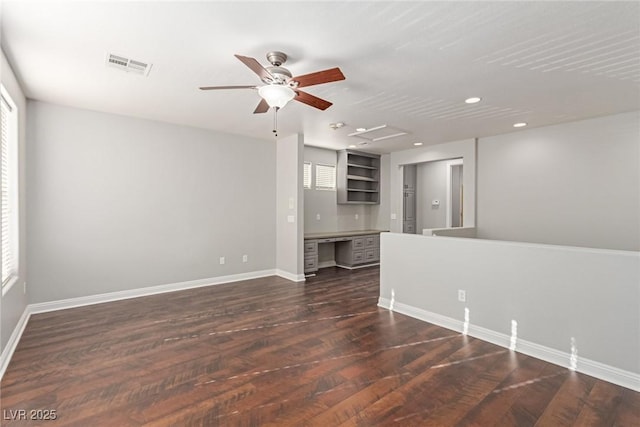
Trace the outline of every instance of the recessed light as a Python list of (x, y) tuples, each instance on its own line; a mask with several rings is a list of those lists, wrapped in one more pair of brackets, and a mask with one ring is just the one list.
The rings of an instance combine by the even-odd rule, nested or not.
[(527, 123), (525, 122), (521, 122), (513, 124), (513, 127), (518, 128), (527, 126)]
[(415, 146), (421, 146), (424, 144), (421, 142), (416, 142), (412, 144)]
[(349, 144), (348, 148), (356, 148), (356, 145), (352, 145), (354, 144), (350, 145)]
[(481, 98), (479, 97), (470, 97), (465, 100), (465, 103), (470, 104), (472, 104), (477, 103), (481, 101)]
[(359, 132), (365, 132), (366, 130), (366, 128), (358, 127), (360, 128), (356, 128), (356, 131)]

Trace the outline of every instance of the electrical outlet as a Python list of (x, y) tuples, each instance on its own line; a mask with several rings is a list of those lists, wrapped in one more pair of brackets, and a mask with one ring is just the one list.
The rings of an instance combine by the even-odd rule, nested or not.
[(221, 265), (225, 264), (225, 257), (220, 257), (219, 260), (219, 264)]
[(316, 214), (316, 220), (320, 220), (321, 219), (321, 215), (319, 214), (320, 213)]
[(355, 220), (358, 220), (359, 218), (359, 216), (356, 212), (355, 216)]
[(246, 254), (242, 256), (242, 262), (244, 263), (248, 262), (248, 254), (247, 256)]
[(466, 291), (464, 290), (458, 290), (458, 301), (462, 302), (466, 302)]

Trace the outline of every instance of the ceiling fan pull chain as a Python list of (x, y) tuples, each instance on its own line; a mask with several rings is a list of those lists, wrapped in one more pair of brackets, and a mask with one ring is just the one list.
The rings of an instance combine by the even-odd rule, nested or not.
[(274, 107), (274, 119), (273, 132), (275, 137), (277, 137), (277, 113), (279, 109), (279, 107)]

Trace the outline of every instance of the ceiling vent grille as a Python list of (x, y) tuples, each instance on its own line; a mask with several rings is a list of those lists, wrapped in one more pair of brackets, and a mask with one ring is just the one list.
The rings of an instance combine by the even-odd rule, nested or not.
[(363, 131), (355, 132), (348, 135), (348, 136), (362, 138), (372, 142), (374, 142), (388, 139), (401, 136), (409, 134), (408, 132), (389, 126), (385, 124), (367, 129)]
[(142, 75), (146, 76), (148, 75), (152, 65), (141, 61), (135, 60), (122, 56), (109, 53), (106, 58), (106, 65), (112, 67), (117, 68), (124, 71)]

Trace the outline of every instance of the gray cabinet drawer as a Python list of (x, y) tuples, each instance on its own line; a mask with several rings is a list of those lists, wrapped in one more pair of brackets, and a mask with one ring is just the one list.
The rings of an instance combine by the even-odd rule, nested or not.
[(364, 251), (354, 251), (353, 254), (353, 263), (360, 263), (364, 261), (365, 260), (365, 256)]
[(315, 241), (305, 241), (304, 244), (304, 253), (307, 254), (313, 254), (317, 252), (317, 242)]
[(379, 258), (378, 252), (377, 250), (372, 248), (373, 249), (366, 249), (364, 253), (364, 257), (366, 262), (370, 262), (377, 261)]
[(326, 243), (335, 242), (336, 240), (336, 238), (325, 238), (323, 239), (318, 239), (318, 243)]
[(370, 236), (366, 236), (364, 237), (365, 241), (365, 248), (370, 248), (377, 247), (378, 245), (377, 237), (376, 235), (372, 235)]
[(304, 271), (307, 272), (312, 271), (316, 271), (317, 269), (317, 258), (315, 257), (309, 257), (304, 259)]
[(359, 238), (354, 238), (352, 241), (353, 249), (363, 249), (365, 246), (365, 238), (363, 237), (357, 237)]

